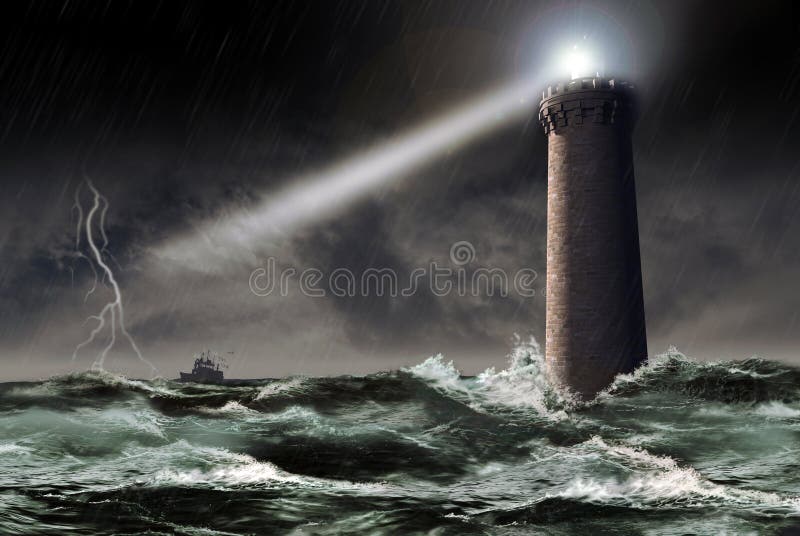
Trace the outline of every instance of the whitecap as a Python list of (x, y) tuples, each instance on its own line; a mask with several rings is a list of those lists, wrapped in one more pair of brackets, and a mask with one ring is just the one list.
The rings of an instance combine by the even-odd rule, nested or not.
[(204, 459), (206, 467), (187, 469), (163, 469), (155, 473), (148, 484), (157, 486), (174, 485), (192, 487), (211, 487), (217, 489), (229, 489), (247, 487), (271, 487), (285, 485), (319, 488), (330, 488), (340, 490), (369, 491), (385, 489), (386, 484), (359, 483), (343, 480), (325, 479), (294, 474), (283, 470), (268, 461), (259, 461), (249, 455), (236, 453), (218, 448), (193, 447), (183, 444)]
[(550, 381), (546, 372), (544, 355), (538, 343), (533, 337), (524, 342), (518, 337), (509, 357), (509, 364), (507, 368), (498, 372), (492, 367), (480, 374), (477, 379), (477, 383), (482, 389), (489, 403), (515, 408), (532, 408), (541, 416), (556, 420), (562, 420), (569, 417), (565, 410), (575, 405), (576, 401), (567, 393), (555, 387)]
[(800, 514), (800, 496), (783, 496), (779, 494), (716, 484), (703, 477), (698, 471), (689, 466), (682, 466), (672, 457), (655, 455), (640, 448), (608, 443), (596, 436), (584, 444), (578, 445), (579, 449), (599, 450), (605, 458), (627, 468), (632, 474), (624, 480), (608, 479), (579, 478), (570, 482), (557, 496), (607, 504), (622, 504), (642, 508), (668, 505), (683, 506), (724, 506), (787, 514)]
[(243, 405), (237, 401), (228, 401), (223, 406), (216, 408), (202, 407), (198, 408), (201, 413), (212, 415), (258, 415), (259, 412)]
[(15, 443), (2, 443), (0, 446), (0, 456), (15, 455), (22, 455), (31, 453), (33, 451), (29, 448)]
[(256, 396), (255, 399), (258, 400), (265, 399), (283, 393), (289, 393), (300, 390), (308, 379), (304, 377), (294, 377), (286, 380), (280, 380), (274, 381), (263, 387)]
[(754, 410), (756, 414), (770, 418), (783, 419), (800, 418), (800, 410), (778, 401), (773, 401), (766, 403), (758, 404)]
[(505, 408), (513, 410), (532, 410), (541, 417), (553, 420), (561, 420), (569, 418), (565, 410), (575, 406), (576, 402), (570, 395), (554, 386), (548, 379), (545, 368), (545, 358), (537, 341), (532, 337), (525, 342), (517, 335), (515, 343), (508, 357), (508, 368), (496, 372), (494, 367), (487, 369), (471, 381), (463, 379), (452, 361), (446, 362), (441, 354), (436, 355), (415, 366), (403, 370), (428, 382), (433, 386), (462, 401), (477, 411), (491, 411), (497, 408)]
[(460, 383), (461, 377), (461, 373), (455, 366), (453, 361), (446, 362), (442, 354), (437, 354), (428, 358), (423, 362), (411, 367), (404, 368), (403, 371), (430, 382), (439, 387), (445, 389), (451, 389), (464, 390), (464, 386)]

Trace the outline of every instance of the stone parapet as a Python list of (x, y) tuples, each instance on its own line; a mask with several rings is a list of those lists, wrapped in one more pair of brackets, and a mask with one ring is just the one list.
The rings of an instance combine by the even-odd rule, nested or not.
[(547, 134), (568, 126), (581, 125), (589, 123), (610, 125), (621, 124), (629, 128), (635, 117), (633, 87), (626, 83), (612, 79), (594, 78), (584, 78), (548, 87), (543, 93), (539, 111), (539, 121)]

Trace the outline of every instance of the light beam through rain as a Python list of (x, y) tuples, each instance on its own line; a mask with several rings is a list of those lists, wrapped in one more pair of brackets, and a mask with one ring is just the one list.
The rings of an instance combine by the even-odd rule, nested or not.
[(229, 217), (205, 223), (192, 233), (159, 245), (153, 250), (157, 257), (169, 259), (195, 268), (211, 270), (221, 261), (240, 259), (253, 260), (253, 245), (273, 236), (291, 232), (299, 227), (323, 220), (380, 187), (405, 176), (416, 168), (432, 159), (504, 124), (530, 116), (532, 107), (537, 103), (536, 95), (541, 89), (540, 78), (524, 79), (478, 98), (364, 152), (335, 163), (321, 171), (288, 181), (285, 188), (265, 194), (259, 205)]

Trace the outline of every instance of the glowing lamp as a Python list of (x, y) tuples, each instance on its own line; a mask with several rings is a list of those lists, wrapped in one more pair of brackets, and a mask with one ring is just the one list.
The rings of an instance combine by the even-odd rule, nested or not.
[(588, 50), (582, 49), (575, 45), (569, 52), (564, 55), (563, 62), (563, 69), (569, 71), (572, 80), (573, 79), (600, 75), (597, 68), (597, 63)]

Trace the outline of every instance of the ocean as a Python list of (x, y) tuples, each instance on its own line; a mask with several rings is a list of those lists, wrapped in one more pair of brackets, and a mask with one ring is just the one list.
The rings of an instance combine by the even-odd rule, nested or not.
[(507, 369), (465, 378), (440, 355), (403, 370), (354, 377), (298, 377), (201, 386), (164, 380), (140, 381), (105, 372), (87, 372), (40, 381), (0, 383), (0, 534), (170, 534), (191, 535), (288, 534), (304, 535), (369, 534), (495, 535), (800, 534), (800, 369), (762, 359), (701, 364), (671, 350), (630, 375), (619, 376), (611, 387), (589, 403), (578, 403), (552, 389), (542, 373), (543, 358), (534, 341), (513, 348)]

